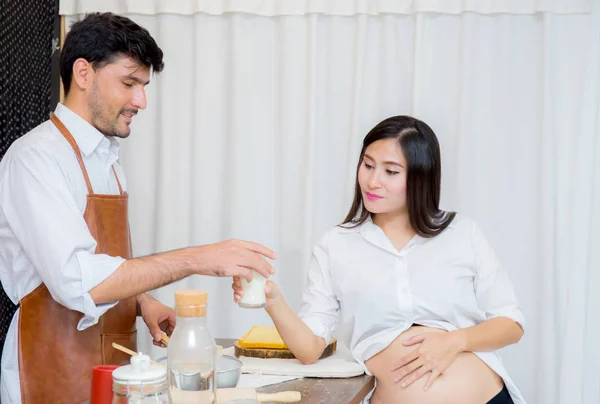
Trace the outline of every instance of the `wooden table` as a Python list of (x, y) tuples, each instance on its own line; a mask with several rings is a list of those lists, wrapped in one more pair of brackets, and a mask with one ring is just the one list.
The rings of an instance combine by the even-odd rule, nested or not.
[[(323, 403), (340, 404), (359, 404), (373, 387), (374, 383), (373, 376), (365, 375), (349, 378), (305, 378), (297, 379), (260, 388), (256, 391), (263, 393), (273, 393), (281, 391), (293, 390), (301, 392), (302, 396), (301, 403), (319, 404)], [(216, 343), (226, 348), (233, 346), (235, 339), (216, 339)]]

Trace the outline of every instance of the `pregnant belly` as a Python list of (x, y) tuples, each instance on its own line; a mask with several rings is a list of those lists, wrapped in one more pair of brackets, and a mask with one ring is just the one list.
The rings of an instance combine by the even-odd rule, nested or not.
[(429, 390), (424, 392), (423, 388), (428, 379), (429, 373), (406, 388), (394, 382), (395, 373), (391, 372), (392, 367), (398, 360), (419, 346), (403, 346), (402, 341), (414, 335), (426, 332), (447, 332), (444, 330), (420, 326), (413, 326), (400, 335), (385, 349), (365, 362), (371, 374), (375, 375), (377, 382), (376, 389), (371, 400), (371, 404), (435, 404), (439, 403), (450, 404), (482, 404), (486, 403), (502, 390), (503, 382), (499, 376), (473, 353), (460, 353), (446, 370), (436, 380)]

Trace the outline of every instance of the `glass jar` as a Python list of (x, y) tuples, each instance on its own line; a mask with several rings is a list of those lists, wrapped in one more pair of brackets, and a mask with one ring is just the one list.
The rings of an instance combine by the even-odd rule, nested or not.
[(130, 365), (123, 366), (114, 370), (113, 375), (113, 404), (171, 404), (168, 392), (167, 374), (166, 369), (161, 366), (152, 364), (151, 365), (149, 356), (141, 354), (132, 356)]

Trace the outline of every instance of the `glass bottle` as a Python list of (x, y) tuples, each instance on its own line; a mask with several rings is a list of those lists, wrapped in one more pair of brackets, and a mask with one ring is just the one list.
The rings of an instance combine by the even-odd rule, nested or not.
[(207, 292), (203, 291), (188, 290), (175, 292), (176, 327), (170, 338), (167, 351), (169, 394), (173, 403), (216, 404), (215, 385), (216, 346), (214, 340), (207, 328), (206, 322)]

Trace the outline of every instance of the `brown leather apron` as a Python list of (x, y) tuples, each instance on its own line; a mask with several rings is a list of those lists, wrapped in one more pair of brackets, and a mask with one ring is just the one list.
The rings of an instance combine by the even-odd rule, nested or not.
[[(23, 404), (82, 403), (90, 398), (92, 366), (106, 364), (122, 365), (128, 363), (130, 357), (111, 347), (113, 341), (136, 351), (136, 298), (132, 297), (121, 301), (101, 317), (98, 324), (81, 331), (76, 330), (83, 313), (70, 310), (55, 301), (43, 283), (20, 301), (19, 327), (18, 334), (20, 384)], [(97, 243), (96, 253), (131, 258), (131, 246), (128, 219), (128, 194), (124, 192), (113, 168), (120, 191), (119, 195), (94, 194), (80, 151), (73, 137), (54, 113), (50, 119), (67, 140), (75, 152), (88, 189), (87, 202), (84, 218), (91, 234)]]

